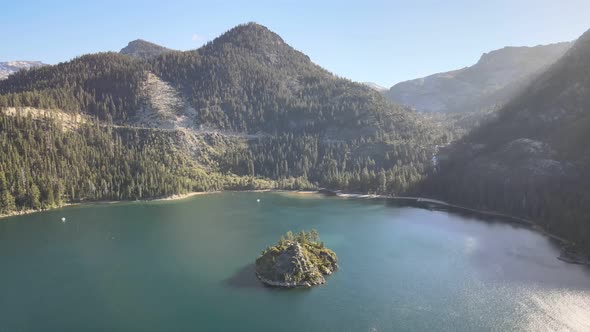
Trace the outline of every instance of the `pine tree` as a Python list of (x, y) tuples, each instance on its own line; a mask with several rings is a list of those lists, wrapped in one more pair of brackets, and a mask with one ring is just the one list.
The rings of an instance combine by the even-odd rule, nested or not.
[(28, 205), (29, 206), (34, 209), (39, 209), (43, 206), (41, 206), (40, 197), (40, 193), (39, 189), (37, 185), (33, 183), (30, 187), (27, 193), (27, 197)]
[(4, 189), (0, 191), (0, 214), (7, 214), (16, 210), (16, 206), (14, 198), (11, 194), (8, 189)]

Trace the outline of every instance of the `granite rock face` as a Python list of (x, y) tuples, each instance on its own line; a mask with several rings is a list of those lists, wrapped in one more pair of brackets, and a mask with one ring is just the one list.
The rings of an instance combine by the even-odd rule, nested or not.
[(311, 287), (317, 285), (324, 284), (326, 281), (324, 276), (332, 274), (337, 268), (337, 258), (335, 253), (318, 243), (314, 242), (285, 241), (273, 247), (269, 247), (256, 261), (256, 273), (258, 278), (264, 283), (271, 286), (282, 287)]
[(11, 74), (23, 69), (29, 69), (46, 65), (39, 61), (9, 61), (7, 62), (0, 62), (0, 80), (5, 79)]
[(422, 112), (439, 113), (451, 113), (480, 112), (499, 108), (517, 94), (526, 85), (539, 74), (565, 54), (572, 44), (567, 42), (533, 47), (507, 47), (484, 54), (475, 65), (468, 67), (399, 83), (382, 93), (392, 101), (415, 109)]

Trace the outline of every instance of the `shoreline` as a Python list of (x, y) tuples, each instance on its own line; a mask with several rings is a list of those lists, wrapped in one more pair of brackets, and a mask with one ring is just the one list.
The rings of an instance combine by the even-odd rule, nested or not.
[[(30, 209), (14, 211), (10, 213), (6, 214), (0, 214), (0, 221), (1, 223), (1, 219), (5, 219), (6, 218), (27, 215), (42, 212), (54, 210), (68, 207), (72, 206), (76, 206), (82, 204), (87, 204), (85, 203), (81, 203), (75, 202), (77, 203), (65, 203), (61, 205), (53, 207), (46, 209)], [(108, 204), (107, 200), (102, 204)], [(114, 201), (117, 202), (119, 201)]]
[(552, 233), (545, 229), (540, 225), (531, 220), (519, 217), (509, 215), (494, 211), (480, 210), (453, 204), (447, 202), (434, 199), (419, 197), (390, 196), (371, 194), (362, 194), (346, 193), (336, 190), (320, 189), (318, 192), (327, 196), (351, 199), (380, 199), (410, 203), (414, 203), (416, 207), (426, 209), (433, 211), (441, 211), (451, 213), (464, 213), (473, 214), (481, 218), (492, 217), (498, 218), (507, 223), (521, 225), (539, 233), (554, 241), (558, 242), (560, 249), (560, 255), (556, 257), (559, 260), (571, 264), (590, 266), (590, 258), (584, 253), (570, 249), (572, 242), (564, 238)]
[(136, 202), (157, 202), (176, 201), (190, 198), (196, 196), (222, 193), (227, 192), (283, 192), (301, 194), (318, 194), (318, 191), (310, 191), (308, 190), (304, 191), (276, 189), (254, 189), (250, 190), (233, 190), (211, 191), (192, 192), (181, 194), (175, 194), (165, 197), (149, 198), (138, 200), (102, 200), (90, 201), (70, 202), (57, 206), (46, 209), (29, 209), (16, 211), (6, 214), (0, 214), (0, 220), (6, 218), (26, 215), (54, 210), (72, 206), (80, 206), (105, 205)]
[(443, 201), (422, 197), (392, 196), (372, 194), (364, 194), (348, 193), (337, 190), (333, 190), (322, 188), (315, 190), (296, 190), (274, 189), (271, 188), (267, 189), (241, 190), (210, 191), (193, 192), (182, 194), (176, 194), (165, 197), (137, 200), (128, 200), (114, 201), (110, 200), (100, 201), (87, 201), (68, 203), (47, 209), (35, 210), (32, 209), (17, 211), (7, 214), (0, 215), (0, 222), (4, 219), (11, 217), (20, 216), (63, 208), (71, 206), (92, 205), (102, 205), (123, 203), (130, 202), (159, 202), (176, 201), (202, 195), (216, 194), (226, 192), (265, 192), (288, 193), (300, 195), (311, 195), (316, 194), (328, 197), (335, 197), (343, 199), (378, 199), (410, 203), (415, 205), (419, 208), (427, 209), (433, 211), (440, 211), (452, 213), (467, 213), (474, 214), (480, 217), (494, 217), (502, 219), (506, 222), (525, 226), (530, 228), (531, 230), (536, 231), (551, 239), (558, 242), (561, 248), (561, 254), (556, 258), (566, 263), (590, 266), (590, 258), (586, 258), (585, 255), (578, 252), (572, 252), (569, 250), (571, 242), (555, 234), (553, 234), (531, 220), (504, 214), (499, 212), (475, 209), (453, 204)]
[(220, 193), (220, 191), (213, 191), (209, 192), (193, 192), (182, 194), (176, 194), (169, 196), (161, 198), (150, 199), (144, 200), (139, 200), (142, 201), (152, 202), (167, 201), (174, 201), (181, 200), (196, 196), (208, 194)]

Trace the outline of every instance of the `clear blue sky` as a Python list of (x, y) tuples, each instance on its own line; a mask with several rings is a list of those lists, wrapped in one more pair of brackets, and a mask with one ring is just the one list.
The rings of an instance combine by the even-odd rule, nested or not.
[(108, 50), (117, 51), (133, 39), (142, 38), (171, 48), (184, 50), (197, 48), (237, 24), (253, 21), (263, 24), (279, 34), (292, 46), (310, 56), (314, 62), (341, 76), (360, 81), (372, 81), (388, 87), (400, 81), (474, 64), (482, 53), (505, 46), (536, 45), (575, 39), (590, 27), (590, 0), (502, 0), (486, 1), (464, 0), (344, 1), (305, 0), (181, 1), (126, 1), (122, 0), (80, 1), (3, 1), (0, 12), (0, 61), (15, 60), (39, 60), (51, 64), (65, 61), (82, 54)]

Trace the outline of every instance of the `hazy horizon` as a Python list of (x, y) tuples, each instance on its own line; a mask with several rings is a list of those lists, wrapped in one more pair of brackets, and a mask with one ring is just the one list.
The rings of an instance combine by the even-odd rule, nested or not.
[(66, 61), (80, 55), (104, 51), (118, 51), (134, 39), (142, 39), (177, 50), (195, 49), (237, 25), (252, 21), (264, 25), (281, 36), (290, 45), (308, 55), (316, 63), (339, 76), (362, 82), (372, 82), (388, 88), (398, 82), (473, 65), (483, 53), (509, 46), (533, 46), (574, 40), (590, 27), (584, 14), (590, 11), (590, 3), (577, 0), (565, 3), (556, 3), (548, 0), (536, 1), (525, 0), (514, 3), (505, 0), (492, 4), (474, 4), (464, 0), (448, 2), (430, 1), (408, 4), (397, 1), (388, 2), (374, 1), (361, 5), (344, 2), (307, 3), (294, 1), (245, 3), (200, 3), (185, 1), (176, 1), (165, 4), (154, 1), (141, 2), (129, 1), (124, 3), (109, 0), (101, 3), (77, 3), (69, 0), (49, 3), (34, 1), (7, 4), (0, 18), (0, 26), (5, 31), (19, 31), (0, 35), (0, 45), (4, 45), (0, 61), (35, 60), (50, 64)]

